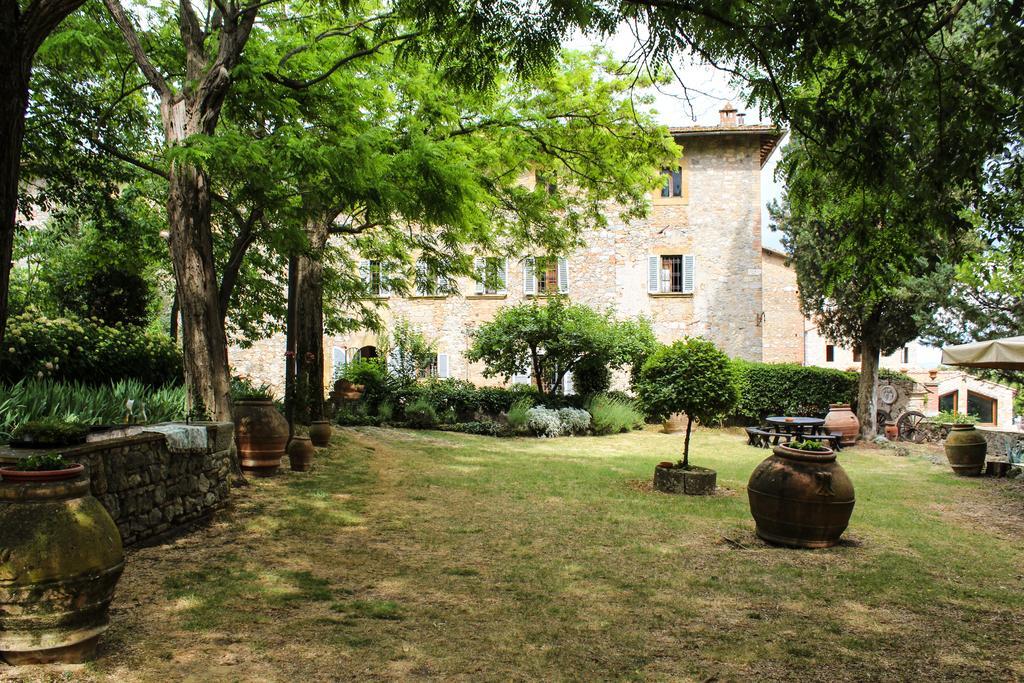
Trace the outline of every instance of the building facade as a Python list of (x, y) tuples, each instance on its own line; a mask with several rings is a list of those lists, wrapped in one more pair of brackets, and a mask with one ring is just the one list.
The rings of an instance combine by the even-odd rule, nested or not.
[[(436, 374), (484, 384), (502, 383), (500, 378), (484, 378), (482, 364), (469, 363), (465, 357), (472, 329), (493, 317), (500, 308), (558, 292), (575, 302), (601, 309), (611, 308), (618, 317), (647, 316), (660, 342), (670, 342), (694, 334), (710, 339), (731, 356), (754, 360), (796, 360), (790, 340), (783, 341), (781, 333), (766, 334), (765, 320), (782, 323), (766, 312), (761, 234), (761, 170), (781, 137), (773, 127), (740, 124), (733, 108), (727, 104), (718, 126), (669, 128), (684, 152), (676, 167), (664, 170), (665, 186), (651, 194), (648, 218), (628, 223), (611, 223), (604, 229), (587, 231), (582, 237), (583, 247), (572, 253), (550, 258), (540, 253), (505, 259), (479, 258), (476, 266), (483, 276), (458, 281), (459, 294), (436, 296), (424, 291), (410, 296), (391, 296), (380, 287), (376, 263), (362, 262), (362, 274), (380, 298), (386, 326), (398, 319), (408, 320), (438, 346)], [(230, 357), (234, 370), (283, 390), (283, 338), (277, 337), (258, 343), (249, 349), (232, 348)], [(375, 356), (381, 340), (369, 331), (325, 338), (328, 372), (357, 356)]]

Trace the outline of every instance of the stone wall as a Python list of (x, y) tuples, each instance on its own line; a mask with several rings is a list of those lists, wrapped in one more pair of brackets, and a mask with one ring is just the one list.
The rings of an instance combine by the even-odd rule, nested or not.
[(801, 312), (795, 271), (785, 264), (787, 257), (783, 254), (767, 249), (763, 249), (763, 288), (764, 318), (762, 322), (763, 362), (804, 364), (804, 332), (806, 319)]
[[(226, 423), (207, 423), (209, 445), (205, 450), (182, 453), (169, 451), (164, 434), (142, 432), (129, 436), (96, 441), (61, 451), (68, 460), (84, 464), (89, 472), (92, 493), (110, 513), (119, 528), (124, 545), (131, 545), (169, 533), (205, 518), (228, 500), (232, 458), (236, 457), (233, 436), (233, 424)], [(0, 454), (0, 461), (13, 461), (39, 451), (24, 449), (4, 449)]]
[[(568, 256), (569, 299), (601, 309), (610, 308), (620, 317), (645, 316), (651, 319), (658, 339), (668, 343), (689, 335), (703, 335), (716, 342), (728, 355), (758, 361), (762, 359), (762, 274), (760, 188), (762, 136), (739, 130), (678, 138), (684, 149), (682, 163), (685, 189), (682, 197), (662, 198), (659, 191), (652, 192), (650, 215), (645, 219), (624, 223), (612, 207), (607, 208), (607, 228), (585, 232), (582, 247)], [(500, 295), (474, 295), (474, 283), (468, 277), (458, 282), (461, 295), (442, 297), (389, 297), (381, 314), (386, 326), (401, 316), (420, 328), (447, 358), (448, 376), (483, 384), (503, 384), (500, 378), (483, 378), (483, 364), (472, 364), (465, 360), (470, 330), (493, 317), (499, 308), (532, 299), (524, 291), (524, 255), (508, 260), (507, 292)], [(229, 352), (234, 370), (271, 386), (283, 396), (284, 340), (280, 335), (245, 349), (234, 347)], [(649, 294), (647, 287), (647, 256), (692, 254), (695, 258), (693, 294)], [(325, 339), (325, 379), (330, 381), (333, 349), (351, 358), (363, 346), (380, 346), (374, 333), (359, 332)]]

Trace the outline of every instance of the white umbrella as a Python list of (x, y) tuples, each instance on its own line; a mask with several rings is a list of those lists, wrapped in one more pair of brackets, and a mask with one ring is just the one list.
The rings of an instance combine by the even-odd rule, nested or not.
[(1007, 370), (1024, 370), (1024, 336), (1019, 336), (945, 347), (942, 351), (942, 363), (946, 365)]

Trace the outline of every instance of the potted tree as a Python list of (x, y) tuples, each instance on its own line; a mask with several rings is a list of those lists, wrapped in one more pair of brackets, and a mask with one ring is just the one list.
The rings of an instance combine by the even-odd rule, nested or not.
[(694, 495), (706, 495), (714, 492), (716, 484), (716, 471), (691, 465), (689, 461), (689, 451), (693, 421), (708, 422), (727, 414), (739, 401), (738, 385), (730, 359), (710, 341), (695, 336), (661, 348), (651, 355), (643, 365), (637, 385), (638, 397), (649, 415), (660, 420), (677, 413), (685, 414), (686, 424), (682, 459), (675, 463), (661, 463), (655, 468), (654, 485), (657, 490)]
[(244, 379), (237, 378), (233, 381), (232, 394), (234, 409), (235, 435), (242, 469), (258, 476), (271, 476), (278, 470), (288, 442), (289, 430), (287, 421), (275, 404), (272, 390), (266, 385), (256, 387)]

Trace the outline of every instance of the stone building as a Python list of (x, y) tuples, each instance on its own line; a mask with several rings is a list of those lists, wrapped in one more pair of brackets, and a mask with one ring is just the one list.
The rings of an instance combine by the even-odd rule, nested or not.
[[(382, 316), (386, 323), (404, 317), (438, 345), (436, 374), (486, 384), (501, 381), (482, 377), (483, 365), (466, 362), (470, 331), (504, 307), (555, 292), (566, 294), (570, 300), (601, 309), (611, 307), (618, 317), (646, 316), (651, 320), (658, 339), (668, 343), (688, 335), (705, 335), (731, 356), (760, 361), (800, 361), (797, 341), (780, 327), (793, 323), (795, 292), (766, 279), (765, 263), (773, 274), (779, 267), (780, 255), (761, 250), (761, 170), (782, 136), (778, 130), (764, 125), (744, 125), (731, 105), (725, 106), (718, 126), (670, 127), (670, 131), (684, 151), (676, 167), (664, 170), (665, 186), (651, 193), (649, 217), (629, 223), (616, 223), (583, 234), (583, 248), (565, 255), (522, 254), (517, 258), (478, 258), (476, 267), (488, 277), (460, 281), (458, 295), (392, 297), (379, 286), (378, 265), (364, 260), (362, 273), (385, 304)], [(236, 371), (283, 389), (283, 339), (274, 337), (246, 350), (231, 349), (231, 362)], [(376, 355), (379, 341), (371, 331), (324, 338), (329, 372), (355, 357)], [(766, 286), (783, 298), (766, 300)], [(538, 258), (549, 260), (546, 266), (538, 267)]]

